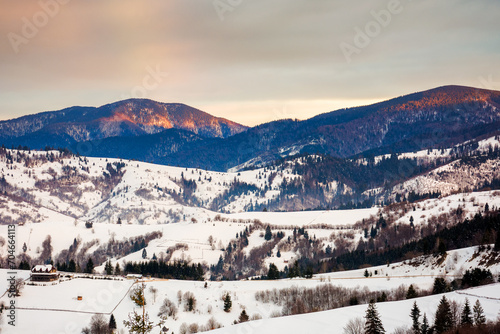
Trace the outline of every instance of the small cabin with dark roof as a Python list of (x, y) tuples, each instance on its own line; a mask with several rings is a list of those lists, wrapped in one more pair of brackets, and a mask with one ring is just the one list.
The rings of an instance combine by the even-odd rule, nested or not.
[(58, 280), (59, 276), (55, 267), (54, 266), (49, 264), (50, 265), (38, 265), (34, 266), (31, 270), (31, 275), (30, 280), (34, 282), (49, 282), (53, 281)]

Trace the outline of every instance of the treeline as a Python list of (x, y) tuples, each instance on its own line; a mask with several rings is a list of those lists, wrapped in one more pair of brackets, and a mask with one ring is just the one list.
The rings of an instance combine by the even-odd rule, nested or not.
[(348, 270), (357, 269), (364, 265), (370, 265), (374, 266), (401, 261), (414, 257), (415, 254), (436, 254), (443, 253), (447, 250), (469, 247), (474, 246), (478, 244), (491, 242), (496, 234), (495, 250), (500, 250), (500, 233), (495, 232), (500, 230), (500, 214), (497, 212), (490, 212), (483, 215), (479, 213), (475, 215), (472, 219), (465, 219), (463, 222), (451, 227), (446, 227), (417, 241), (412, 241), (398, 247), (392, 247), (388, 245), (387, 249), (378, 249), (373, 251), (361, 250), (357, 250), (339, 255), (331, 259), (321, 263), (309, 263), (314, 266), (314, 272), (324, 272), (340, 270)]
[[(434, 315), (434, 320), (432, 323), (426, 313), (422, 313), (416, 301), (413, 306), (409, 314), (411, 321), (411, 326), (399, 326), (391, 333), (398, 334), (460, 334), (488, 333), (495, 334), (500, 333), (500, 318), (493, 322), (487, 321), (484, 310), (478, 298), (473, 306), (466, 297), (463, 306), (453, 300), (449, 301), (444, 295), (438, 305)], [(369, 302), (364, 319), (360, 317), (349, 320), (343, 329), (343, 334), (364, 333), (371, 334), (386, 333), (374, 300)]]
[(153, 276), (159, 278), (186, 280), (203, 280), (205, 272), (205, 270), (201, 264), (189, 264), (185, 262), (177, 261), (173, 263), (168, 263), (160, 259), (161, 260), (156, 260), (137, 262), (126, 262), (124, 268), (124, 274), (140, 274), (144, 276)]

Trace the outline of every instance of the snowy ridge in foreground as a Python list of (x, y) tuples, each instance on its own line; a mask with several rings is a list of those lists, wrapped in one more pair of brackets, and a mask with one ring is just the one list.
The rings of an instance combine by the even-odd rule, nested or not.
[[(327, 311), (286, 317), (266, 319), (236, 325), (213, 331), (214, 334), (225, 334), (256, 333), (263, 334), (286, 333), (342, 333), (344, 327), (351, 318), (364, 317), (367, 305), (358, 305)], [(410, 311), (415, 300), (422, 314), (426, 313), (429, 322), (433, 324), (436, 309), (443, 294), (429, 296), (407, 300), (391, 302), (377, 303), (377, 307), (386, 332), (390, 333), (395, 329), (402, 326), (411, 327)], [(444, 294), (448, 300), (455, 301), (460, 304), (464, 304), (467, 297), (472, 304), (479, 300), (485, 312), (487, 320), (495, 320), (500, 310), (500, 283)]]
[[(439, 265), (435, 264), (437, 258), (417, 259), (418, 265), (409, 261), (367, 268), (374, 275), (369, 278), (364, 278), (364, 269), (315, 275), (312, 279), (288, 279), (273, 281), (231, 281), (209, 282), (205, 289), (204, 282), (150, 279), (146, 279), (146, 310), (153, 322), (159, 320), (157, 315), (164, 298), (171, 299), (179, 309), (176, 319), (168, 318), (165, 326), (177, 334), (182, 323), (204, 325), (212, 317), (225, 327), (217, 333), (270, 333), (283, 332), (296, 333), (305, 328), (314, 333), (342, 333), (342, 328), (349, 319), (364, 315), (366, 305), (348, 307), (322, 312), (271, 319), (282, 312), (282, 306), (256, 300), (256, 292), (268, 290), (291, 288), (317, 288), (327, 284), (359, 291), (387, 291), (397, 289), (407, 289), (411, 283), (418, 290), (431, 288), (435, 278), (446, 276), (451, 281), (456, 275), (460, 276), (466, 270), (477, 266), (488, 252), (477, 253), (477, 246), (448, 252), (445, 260)], [(52, 286), (25, 286), (21, 296), (16, 301), (19, 323), (15, 329), (5, 325), (3, 333), (31, 333), (34, 322), (39, 323), (39, 333), (80, 333), (81, 329), (88, 325), (93, 313), (103, 313), (108, 319), (112, 312), (117, 321), (118, 329), (124, 329), (123, 322), (132, 310), (141, 311), (128, 297), (128, 292), (135, 282), (131, 280), (112, 280), (77, 278)], [(488, 286), (449, 293), (446, 298), (462, 303), (466, 297), (473, 303), (479, 298), (488, 319), (495, 319), (500, 309), (500, 283)], [(410, 324), (409, 312), (413, 301), (408, 301), (377, 303), (383, 323), (388, 333), (394, 328)], [(416, 299), (422, 313), (426, 311), (429, 321), (433, 321), (434, 313), (441, 295), (435, 295)], [(178, 304), (178, 293), (192, 292), (197, 300), (195, 312), (184, 312), (182, 303)], [(263, 320), (232, 326), (243, 309), (251, 316), (259, 315)], [(232, 296), (232, 312), (224, 313), (222, 297), (228, 293)], [(0, 292), (7, 288), (7, 270), (0, 270)], [(495, 278), (500, 271), (500, 263), (489, 267)], [(20, 277), (28, 278), (28, 271), (18, 271)], [(150, 290), (151, 286), (157, 289), (156, 300)], [(2, 296), (0, 302), (8, 302), (7, 296)], [(82, 296), (84, 301), (77, 301), (76, 296)]]

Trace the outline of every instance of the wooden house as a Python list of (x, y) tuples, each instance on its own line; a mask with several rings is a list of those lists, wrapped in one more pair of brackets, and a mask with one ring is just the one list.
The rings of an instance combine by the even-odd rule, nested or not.
[(30, 280), (34, 282), (49, 282), (53, 281), (58, 280), (59, 276), (55, 267), (54, 266), (49, 264), (50, 265), (38, 265), (34, 266), (31, 270), (31, 275)]

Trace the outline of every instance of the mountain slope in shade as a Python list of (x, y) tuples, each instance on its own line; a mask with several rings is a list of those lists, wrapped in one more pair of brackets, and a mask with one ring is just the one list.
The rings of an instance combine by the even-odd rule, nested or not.
[(145, 99), (130, 99), (95, 108), (91, 107), (70, 107), (62, 110), (37, 114), (0, 122), (0, 139), (7, 144), (21, 144), (36, 148), (48, 145), (65, 147), (81, 142), (112, 137), (126, 137), (153, 134), (161, 132), (167, 129), (177, 129), (186, 130), (202, 137), (217, 137), (224, 138), (246, 130), (245, 126), (225, 119), (212, 116), (202, 111), (183, 104), (171, 103), (162, 103)]
[(138, 159), (139, 156), (141, 161), (150, 162), (163, 161), (164, 158), (174, 153), (184, 150), (187, 145), (206, 139), (186, 130), (172, 129), (163, 130), (159, 133), (148, 135), (140, 135), (133, 137), (111, 137), (100, 140), (89, 141), (80, 143), (70, 146), (71, 150), (80, 154), (96, 157), (117, 157), (123, 159)]

